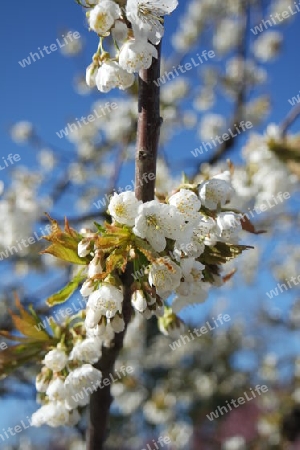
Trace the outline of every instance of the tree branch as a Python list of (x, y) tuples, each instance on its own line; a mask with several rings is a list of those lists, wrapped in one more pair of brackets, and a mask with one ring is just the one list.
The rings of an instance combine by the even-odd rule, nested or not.
[(135, 191), (136, 197), (144, 202), (154, 200), (156, 170), (156, 166), (160, 129), (162, 119), (160, 116), (160, 87), (154, 82), (159, 79), (160, 73), (160, 61), (161, 45), (157, 45), (158, 55), (158, 59), (154, 59), (151, 67), (147, 70), (141, 70), (139, 74), (138, 123), (136, 160), (135, 183)]
[(280, 131), (282, 136), (284, 137), (286, 134), (291, 125), (295, 122), (300, 115), (300, 104), (297, 104), (289, 113), (280, 126)]
[[(87, 450), (103, 450), (104, 446), (109, 430), (109, 412), (112, 400), (110, 385), (100, 388), (91, 395), (89, 417), (89, 425), (87, 435)], [(102, 379), (106, 378), (111, 379), (109, 374), (113, 374), (115, 362), (123, 346), (123, 342), (127, 327), (130, 321), (131, 315), (131, 289), (133, 269), (131, 263), (129, 263), (122, 278), (123, 286), (123, 313), (125, 324), (125, 330), (120, 333), (116, 333), (112, 345), (112, 347), (108, 348), (103, 347), (102, 352), (101, 360), (94, 366), (102, 372)]]
[[(157, 48), (159, 55), (158, 59), (153, 59), (152, 65), (149, 69), (141, 71), (139, 75), (138, 127), (137, 138), (135, 185), (135, 191), (136, 197), (144, 202), (149, 201), (154, 199), (156, 167), (157, 154), (161, 121), (160, 115), (159, 92), (159, 87), (154, 82), (160, 77), (160, 44)], [(87, 440), (87, 450), (102, 450), (108, 434), (109, 412), (112, 400), (110, 385), (97, 390), (92, 394), (90, 404), (90, 416)], [(131, 287), (133, 280), (133, 264), (129, 263), (122, 278), (123, 290), (123, 313), (125, 324), (125, 330), (121, 333), (116, 333), (111, 348), (103, 348), (101, 360), (94, 366), (102, 372), (103, 379), (108, 378), (113, 371), (117, 357), (123, 346), (123, 341), (131, 316)]]
[[(247, 93), (245, 66), (242, 68), (241, 80), (237, 87), (237, 91), (235, 105), (233, 115), (231, 122), (230, 129), (234, 129), (235, 125), (242, 131), (238, 125), (243, 111), (246, 99)], [(201, 170), (201, 164), (206, 163), (212, 165), (219, 161), (222, 157), (226, 156), (233, 147), (236, 141), (235, 137), (231, 137), (228, 140), (223, 142), (214, 154), (202, 160), (199, 166), (198, 165), (194, 174), (193, 175), (193, 179), (197, 176)], [(240, 42), (237, 49), (237, 56), (242, 58), (242, 60), (246, 60), (247, 50), (247, 39), (248, 23), (249, 19), (248, 14), (248, 2), (243, 0), (242, 5), (243, 9), (242, 14), (242, 23), (240, 35)]]

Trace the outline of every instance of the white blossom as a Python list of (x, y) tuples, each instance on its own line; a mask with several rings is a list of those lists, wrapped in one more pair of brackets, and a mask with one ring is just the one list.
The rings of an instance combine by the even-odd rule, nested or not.
[(123, 298), (122, 292), (119, 289), (112, 285), (102, 285), (99, 289), (93, 292), (89, 297), (87, 304), (87, 308), (95, 313), (95, 320), (97, 324), (102, 315), (110, 319), (119, 311), (121, 314)]
[(150, 268), (149, 275), (149, 282), (150, 286), (155, 286), (157, 291), (158, 295), (162, 295), (169, 292), (174, 291), (180, 284), (180, 280), (182, 276), (182, 272), (180, 267), (173, 261), (169, 260), (166, 265), (164, 264), (152, 264)]
[(84, 297), (88, 297), (94, 290), (94, 285), (92, 281), (90, 280), (86, 280), (83, 284), (80, 290), (81, 295)]
[(91, 251), (91, 243), (90, 239), (82, 239), (78, 244), (78, 254), (80, 257), (84, 257), (88, 255)]
[(77, 342), (74, 346), (69, 356), (69, 360), (82, 361), (91, 364), (95, 364), (100, 358), (102, 354), (101, 347), (101, 341), (97, 338), (91, 338), (93, 337)]
[(89, 65), (86, 70), (86, 83), (90, 88), (94, 88), (96, 85), (96, 78), (98, 70), (98, 67), (93, 63)]
[(92, 260), (89, 264), (88, 269), (88, 277), (91, 278), (95, 277), (97, 275), (101, 274), (103, 270), (102, 269), (101, 262), (99, 256), (96, 254)]
[(201, 216), (197, 214), (201, 206), (201, 202), (198, 197), (193, 191), (186, 189), (180, 189), (180, 191), (170, 197), (168, 201), (169, 204), (175, 206), (184, 216), (185, 220), (189, 220), (194, 219)]
[(178, 5), (178, 0), (128, 0), (126, 7), (126, 14), (129, 21), (131, 22), (135, 35), (141, 35), (155, 44), (159, 43), (164, 33), (164, 29), (161, 18), (163, 16), (171, 13)]
[(162, 204), (155, 200), (143, 204), (139, 207), (138, 216), (135, 221), (135, 226), (132, 231), (138, 236), (147, 239), (154, 249), (158, 252), (163, 251), (166, 246), (166, 238), (175, 239), (182, 239), (182, 231), (185, 224), (184, 217), (174, 206)]
[(224, 442), (222, 446), (222, 450), (245, 450), (246, 448), (246, 444), (245, 439), (241, 436), (236, 436), (228, 438), (224, 441)]
[(55, 348), (47, 353), (44, 358), (43, 363), (46, 367), (50, 369), (54, 372), (59, 372), (64, 369), (67, 363), (68, 359), (67, 355), (66, 355), (65, 351), (62, 350), (58, 348)]
[(225, 119), (220, 115), (218, 114), (206, 114), (203, 118), (200, 123), (199, 134), (202, 139), (206, 141), (208, 141), (215, 138), (218, 135), (223, 133), (226, 125)]
[(223, 206), (230, 200), (233, 193), (233, 189), (229, 183), (225, 181), (215, 178), (209, 180), (202, 183), (199, 187), (199, 196), (203, 205), (207, 208), (213, 210), (217, 209), (218, 205)]
[(130, 73), (138, 72), (142, 69), (147, 69), (151, 66), (153, 57), (156, 58), (158, 57), (158, 53), (156, 48), (146, 40), (140, 39), (126, 41), (120, 50), (119, 59), (119, 64), (122, 68)]
[[(125, 322), (122, 316), (118, 314), (117, 314), (110, 320), (111, 321), (107, 324), (110, 325), (112, 329), (115, 333), (119, 333), (125, 330)], [(107, 329), (109, 327), (106, 327), (106, 331)]]
[(147, 302), (143, 291), (141, 290), (136, 290), (132, 295), (131, 301), (132, 305), (137, 311), (142, 312), (147, 308)]
[(223, 212), (218, 215), (216, 220), (217, 224), (217, 234), (220, 238), (226, 242), (237, 243), (239, 235), (242, 230), (241, 220), (241, 216), (233, 212)]
[(127, 39), (129, 29), (125, 23), (117, 19), (111, 31), (113, 37), (116, 41), (121, 42), (125, 41), (126, 37)]
[(91, 393), (99, 387), (102, 377), (102, 373), (91, 365), (89, 364), (85, 364), (80, 367), (69, 373), (65, 381), (66, 397), (65, 404), (68, 409), (74, 409), (80, 406), (84, 406), (88, 404)]
[(31, 421), (31, 425), (37, 427), (41, 426), (45, 424), (50, 425), (48, 426), (55, 427), (62, 426), (67, 424), (69, 420), (69, 412), (65, 407), (64, 403), (55, 401), (44, 405), (37, 411), (32, 415)]
[(257, 37), (254, 43), (253, 48), (253, 52), (256, 58), (263, 62), (265, 62), (274, 59), (278, 54), (281, 48), (283, 37), (281, 32), (275, 31), (267, 31)]
[(238, 43), (240, 39), (240, 32), (241, 28), (239, 23), (235, 20), (231, 18), (223, 18), (217, 27), (213, 37), (213, 43), (214, 47), (219, 54), (223, 54), (226, 53), (235, 47)]
[(115, 193), (110, 200), (108, 208), (109, 213), (116, 222), (130, 226), (134, 226), (135, 220), (138, 213), (138, 209), (142, 202), (137, 200), (134, 193), (135, 192), (127, 191), (120, 194)]
[(59, 401), (64, 401), (66, 395), (64, 383), (63, 379), (59, 377), (52, 379), (47, 389), (46, 394), (49, 398), (49, 400), (54, 402)]
[(10, 129), (10, 134), (13, 141), (17, 143), (24, 143), (26, 142), (33, 136), (34, 132), (33, 126), (30, 122), (26, 121), (22, 121), (15, 123)]
[(46, 392), (47, 389), (49, 385), (49, 380), (45, 377), (43, 373), (37, 375), (35, 384), (37, 392)]
[[(191, 306), (202, 303), (206, 300), (208, 295), (207, 290), (210, 284), (200, 281), (196, 283), (191, 283), (187, 286), (188, 290), (186, 294), (184, 295), (179, 292), (174, 299), (172, 303), (172, 309), (176, 314), (186, 307)], [(180, 291), (181, 285), (179, 289)]]
[(116, 19), (118, 19), (121, 15), (121, 11), (119, 6), (114, 1), (108, 0), (101, 0), (90, 12), (88, 20), (90, 28), (98, 34), (101, 35), (106, 35), (109, 31), (113, 25)]
[(196, 236), (196, 240), (200, 240), (200, 246), (202, 241), (205, 245), (214, 245), (217, 241), (218, 240), (217, 235), (217, 225), (215, 220), (211, 217), (205, 217), (207, 218), (202, 218), (195, 228), (194, 231), (194, 235)]
[[(71, 427), (73, 427), (80, 421), (81, 417), (77, 409), (72, 409), (74, 410), (69, 411), (69, 417), (67, 425)], [(73, 448), (71, 449), (73, 450)]]
[(135, 79), (133, 74), (128, 73), (127, 71), (121, 68), (117, 62), (108, 60), (102, 64), (98, 70), (96, 77), (96, 84), (99, 91), (106, 93), (112, 89), (117, 87), (122, 90), (125, 90), (133, 84)]
[(180, 267), (181, 265), (182, 275), (184, 277), (185, 281), (192, 282), (196, 282), (202, 279), (203, 277), (202, 272), (205, 268), (205, 266), (194, 258), (184, 258), (181, 262)]

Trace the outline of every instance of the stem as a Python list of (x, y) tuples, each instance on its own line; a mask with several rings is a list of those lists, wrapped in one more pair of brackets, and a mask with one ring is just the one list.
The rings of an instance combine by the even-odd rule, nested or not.
[(137, 144), (136, 156), (135, 187), (135, 192), (137, 199), (145, 202), (153, 200), (154, 196), (156, 172), (156, 167), (160, 128), (162, 121), (160, 114), (160, 88), (155, 82), (160, 78), (160, 61), (161, 43), (156, 47), (158, 52), (158, 59), (153, 58), (153, 63), (149, 69), (140, 71), (139, 76), (138, 119)]
[[(153, 63), (149, 69), (140, 71), (139, 76), (138, 122), (135, 178), (136, 182), (135, 194), (138, 199), (144, 202), (149, 201), (154, 199), (157, 154), (159, 138), (160, 127), (162, 120), (160, 117), (160, 108), (159, 87), (153, 82), (159, 79), (160, 73), (160, 44), (157, 48), (159, 54), (158, 59), (153, 59)], [(103, 450), (105, 441), (108, 434), (109, 412), (112, 400), (110, 385), (99, 389), (91, 395), (90, 406), (90, 418), (87, 436), (87, 450)], [(116, 334), (111, 348), (103, 348), (101, 360), (94, 366), (101, 370), (103, 379), (108, 378), (113, 372), (115, 363), (119, 353), (123, 346), (123, 342), (127, 327), (130, 321), (132, 308), (131, 305), (131, 287), (133, 280), (132, 276), (133, 272), (133, 263), (128, 263), (124, 274), (121, 278), (123, 286), (123, 313), (125, 324), (125, 330), (121, 333)]]
[[(89, 425), (87, 433), (87, 450), (103, 450), (105, 442), (108, 436), (109, 428), (109, 412), (112, 400), (110, 385), (108, 385), (100, 388), (92, 394), (90, 400)], [(123, 342), (127, 327), (130, 321), (131, 315), (131, 293), (132, 275), (133, 271), (132, 267), (132, 263), (129, 263), (122, 278), (123, 286), (123, 315), (125, 323), (125, 327), (124, 331), (120, 333), (116, 333), (111, 347), (107, 348), (103, 347), (102, 352), (102, 356), (99, 362), (93, 366), (102, 371), (102, 381), (106, 378), (111, 379), (109, 374), (113, 374), (115, 362), (123, 346)]]
[(298, 104), (291, 110), (280, 126), (280, 131), (283, 138), (292, 124), (297, 120), (300, 115), (300, 104)]

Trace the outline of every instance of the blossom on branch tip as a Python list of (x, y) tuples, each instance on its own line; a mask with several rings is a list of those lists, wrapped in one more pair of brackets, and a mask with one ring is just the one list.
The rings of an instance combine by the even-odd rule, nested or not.
[(98, 34), (102, 36), (107, 34), (113, 25), (116, 19), (121, 18), (121, 11), (119, 6), (114, 1), (108, 0), (102, 0), (90, 11), (88, 19), (89, 24), (90, 28)]
[(164, 32), (163, 20), (162, 17), (169, 14), (176, 9), (178, 2), (177, 0), (127, 0), (126, 13), (128, 19), (131, 23), (135, 35), (141, 35), (154, 44), (158, 44), (163, 36)]

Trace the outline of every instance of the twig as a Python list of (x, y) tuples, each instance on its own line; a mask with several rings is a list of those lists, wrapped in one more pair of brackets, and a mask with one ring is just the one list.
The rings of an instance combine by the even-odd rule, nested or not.
[[(156, 165), (160, 124), (161, 124), (159, 102), (159, 88), (154, 82), (159, 78), (160, 72), (160, 46), (158, 46), (159, 58), (153, 60), (152, 66), (147, 70), (142, 70), (139, 75), (139, 104), (138, 108), (139, 114), (138, 125), (136, 159), (135, 190), (136, 197), (144, 202), (153, 200), (154, 196), (155, 180), (150, 174), (156, 174)], [(87, 439), (87, 450), (103, 450), (108, 432), (109, 412), (112, 399), (110, 387), (109, 385), (92, 393), (90, 405), (90, 416)], [(123, 290), (123, 313), (125, 324), (125, 330), (121, 333), (117, 333), (114, 338), (112, 347), (103, 349), (102, 357), (95, 367), (101, 370), (103, 378), (109, 378), (109, 374), (113, 372), (114, 366), (119, 353), (123, 346), (123, 341), (131, 316), (131, 291), (133, 267), (131, 262), (129, 263), (122, 278)]]
[(289, 113), (280, 126), (280, 132), (283, 138), (285, 136), (287, 132), (290, 127), (296, 120), (300, 115), (300, 104), (297, 104)]
[[(239, 122), (246, 98), (246, 91), (245, 70), (244, 66), (242, 75), (240, 85), (239, 83), (236, 99), (235, 109), (231, 123), (231, 128), (234, 128), (237, 123)], [(230, 151), (233, 146), (235, 142), (235, 137), (231, 137), (231, 138), (223, 142), (215, 153), (211, 156), (203, 160), (195, 172), (193, 178), (198, 174), (202, 164), (204, 163), (213, 164), (217, 162)], [(247, 1), (245, 0), (243, 3), (243, 25), (241, 31), (241, 41), (237, 51), (237, 55), (241, 57), (244, 61), (246, 56), (247, 50), (247, 40), (248, 18), (248, 14)]]

